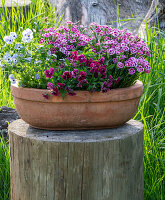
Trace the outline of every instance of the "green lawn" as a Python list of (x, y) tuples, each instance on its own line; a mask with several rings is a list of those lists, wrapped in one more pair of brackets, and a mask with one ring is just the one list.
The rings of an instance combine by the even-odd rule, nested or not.
[[(150, 73), (146, 76), (140, 78), (143, 82), (144, 86), (144, 90), (143, 94), (138, 111), (135, 118), (143, 123), (145, 128), (144, 135), (145, 154), (144, 159), (145, 190), (145, 200), (165, 200), (165, 33), (159, 33), (159, 37), (155, 35), (159, 32), (153, 31), (147, 28), (147, 43), (151, 50), (151, 57), (149, 61), (151, 65), (152, 69)], [(42, 28), (47, 22), (48, 26), (55, 23), (54, 10), (50, 7), (46, 7), (44, 3), (40, 1), (34, 1), (38, 3), (33, 4), (27, 19), (21, 19), (17, 18), (13, 19), (15, 26), (12, 26), (13, 31), (17, 31), (16, 27), (18, 26), (26, 28), (34, 28), (36, 22)], [(9, 171), (9, 150), (8, 145), (2, 138), (0, 141), (0, 200), (9, 200), (9, 188), (10, 182)], [(0, 106), (8, 106), (14, 108), (13, 101), (10, 92), (9, 82), (5, 78), (2, 72), (0, 72)], [(6, 22), (4, 23), (0, 22), (0, 38), (9, 33), (10, 31), (10, 23)], [(45, 22), (45, 17), (48, 16), (48, 21)]]

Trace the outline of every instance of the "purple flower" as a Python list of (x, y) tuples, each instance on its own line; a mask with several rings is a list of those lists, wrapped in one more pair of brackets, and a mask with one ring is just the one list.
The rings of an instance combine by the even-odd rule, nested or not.
[(123, 68), (124, 67), (124, 63), (120, 62), (118, 62), (118, 65), (117, 63), (118, 68)]
[(110, 90), (108, 82), (104, 82), (103, 86), (101, 87), (101, 91), (104, 93), (108, 92)]
[(57, 83), (57, 87), (61, 89), (64, 89), (65, 84), (63, 83)]
[(112, 59), (115, 64), (117, 62), (117, 58), (114, 58)]
[(139, 66), (136, 67), (137, 71), (139, 72), (143, 72), (144, 70), (144, 68), (143, 67), (139, 65)]
[(71, 73), (73, 78), (77, 78), (78, 76), (79, 69), (78, 71), (78, 69), (74, 69)]
[(81, 63), (88, 61), (87, 60), (83, 54), (82, 54), (78, 56), (78, 61)]
[(101, 73), (101, 78), (105, 79), (107, 77), (106, 74), (107, 73), (103, 73), (102, 75)]
[(120, 79), (120, 77), (118, 77), (115, 81), (114, 79), (114, 83), (117, 84), (119, 83)]
[(71, 53), (73, 54), (70, 56), (74, 61), (77, 61), (78, 57), (77, 55), (77, 51), (75, 51)]
[(133, 75), (135, 73), (135, 69), (133, 68), (129, 68), (128, 70), (130, 75)]
[(62, 76), (63, 79), (66, 80), (70, 78), (71, 78), (71, 73), (69, 71), (65, 71)]
[(48, 94), (42, 94), (42, 96), (46, 99), (48, 99), (49, 95), (48, 97)]
[(53, 75), (55, 70), (53, 69), (55, 68), (49, 68), (51, 69), (47, 70), (44, 71), (46, 78), (51, 78)]
[(70, 88), (69, 87), (65, 87), (65, 89), (68, 93), (69, 96), (73, 96), (77, 94)]
[(83, 84), (88, 84), (88, 81), (86, 79), (79, 81), (79, 83), (77, 85), (77, 87), (83, 88), (82, 87)]
[(107, 70), (107, 69), (106, 65), (102, 65), (104, 66), (101, 66), (99, 70), (100, 74), (105, 74)]
[(82, 71), (81, 70), (80, 75), (78, 79), (78, 81), (81, 81), (85, 79), (87, 74), (88, 73)]
[(106, 58), (102, 57), (98, 59), (98, 61), (100, 64), (104, 64), (105, 59)]
[(51, 90), (54, 88), (53, 83), (49, 82), (47, 83), (47, 87), (50, 91)]
[(54, 96), (58, 96), (59, 95), (59, 91), (58, 88), (54, 87), (52, 91), (51, 92), (52, 95)]

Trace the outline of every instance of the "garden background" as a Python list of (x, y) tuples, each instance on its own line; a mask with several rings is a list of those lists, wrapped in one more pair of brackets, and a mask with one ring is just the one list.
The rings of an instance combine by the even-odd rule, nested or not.
[[(135, 119), (141, 121), (144, 125), (144, 166), (145, 188), (145, 200), (165, 200), (165, 32), (158, 28), (151, 28), (146, 22), (146, 37), (145, 39), (151, 51), (151, 58), (148, 60), (152, 68), (149, 74), (144, 77), (140, 77), (144, 85), (144, 91), (141, 99), (139, 108), (134, 118)], [(9, 15), (7, 14), (8, 10), (5, 5), (0, 8), (0, 45), (4, 45), (3, 38), (4, 36), (9, 34), (11, 31), (18, 32), (20, 28), (24, 29), (28, 28), (33, 29), (41, 29), (54, 26), (58, 27), (61, 22), (61, 18), (62, 16), (57, 19), (55, 10), (48, 1), (37, 0), (33, 0), (30, 8), (24, 9), (17, 4), (16, 9), (12, 7)], [(10, 154), (9, 150), (8, 139), (4, 139), (3, 136), (0, 140), (0, 200), (9, 200), (10, 188)], [(4, 74), (0, 69), (0, 106), (6, 106), (14, 108), (13, 100), (10, 91), (10, 84), (4, 75)], [(116, 22), (118, 27), (120, 28), (119, 8), (117, 10), (117, 17)]]

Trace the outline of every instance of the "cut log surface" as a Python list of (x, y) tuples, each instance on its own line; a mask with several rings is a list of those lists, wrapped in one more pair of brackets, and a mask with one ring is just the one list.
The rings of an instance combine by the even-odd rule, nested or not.
[(11, 200), (143, 200), (144, 185), (143, 164), (143, 126), (139, 121), (131, 120), (121, 127), (113, 129), (96, 130), (54, 131), (41, 130), (32, 128), (22, 120), (17, 120), (9, 125), (10, 145), (11, 171)]

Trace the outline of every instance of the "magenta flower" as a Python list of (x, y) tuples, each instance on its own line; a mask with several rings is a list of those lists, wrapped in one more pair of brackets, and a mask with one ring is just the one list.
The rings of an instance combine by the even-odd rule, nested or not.
[(104, 93), (108, 92), (110, 90), (109, 85), (109, 83), (108, 82), (104, 82), (103, 86), (101, 87), (101, 91)]
[(77, 78), (78, 76), (79, 69), (78, 71), (78, 69), (74, 69), (71, 73), (73, 78)]
[(58, 88), (54, 87), (52, 91), (51, 92), (52, 95), (54, 96), (58, 96), (59, 95), (59, 91)]
[(106, 58), (102, 57), (98, 59), (98, 61), (100, 64), (104, 64), (105, 59)]
[(47, 84), (47, 88), (51, 90), (54, 88), (53, 83), (49, 82)]
[(46, 99), (48, 99), (49, 95), (48, 97), (48, 94), (42, 94), (42, 96)]
[(51, 78), (53, 75), (55, 70), (53, 69), (55, 68), (49, 68), (51, 69), (47, 70), (44, 71), (46, 78)]
[(104, 66), (101, 66), (99, 70), (100, 74), (105, 74), (107, 70), (107, 66), (106, 65), (102, 65)]
[(70, 78), (71, 78), (71, 73), (69, 71), (65, 71), (62, 76), (63, 79), (66, 80)]
[(130, 75), (133, 75), (135, 73), (135, 69), (133, 68), (129, 68), (128, 70)]
[(57, 83), (57, 87), (61, 89), (64, 89), (65, 84), (63, 83)]
[(69, 96), (75, 96), (76, 94), (71, 88), (67, 87), (65, 87), (65, 89), (68, 93)]
[(78, 79), (78, 81), (81, 81), (85, 79), (87, 74), (88, 73), (82, 71), (81, 70), (80, 75)]
[(83, 54), (82, 54), (78, 56), (78, 61), (81, 63), (88, 61), (87, 60)]
[(75, 51), (71, 53), (73, 54), (70, 56), (74, 61), (77, 61), (78, 57), (77, 55), (77, 51)]
[(78, 87), (82, 88), (82, 85), (88, 84), (88, 81), (85, 79), (78, 82), (80, 83), (77, 84), (77, 88)]

